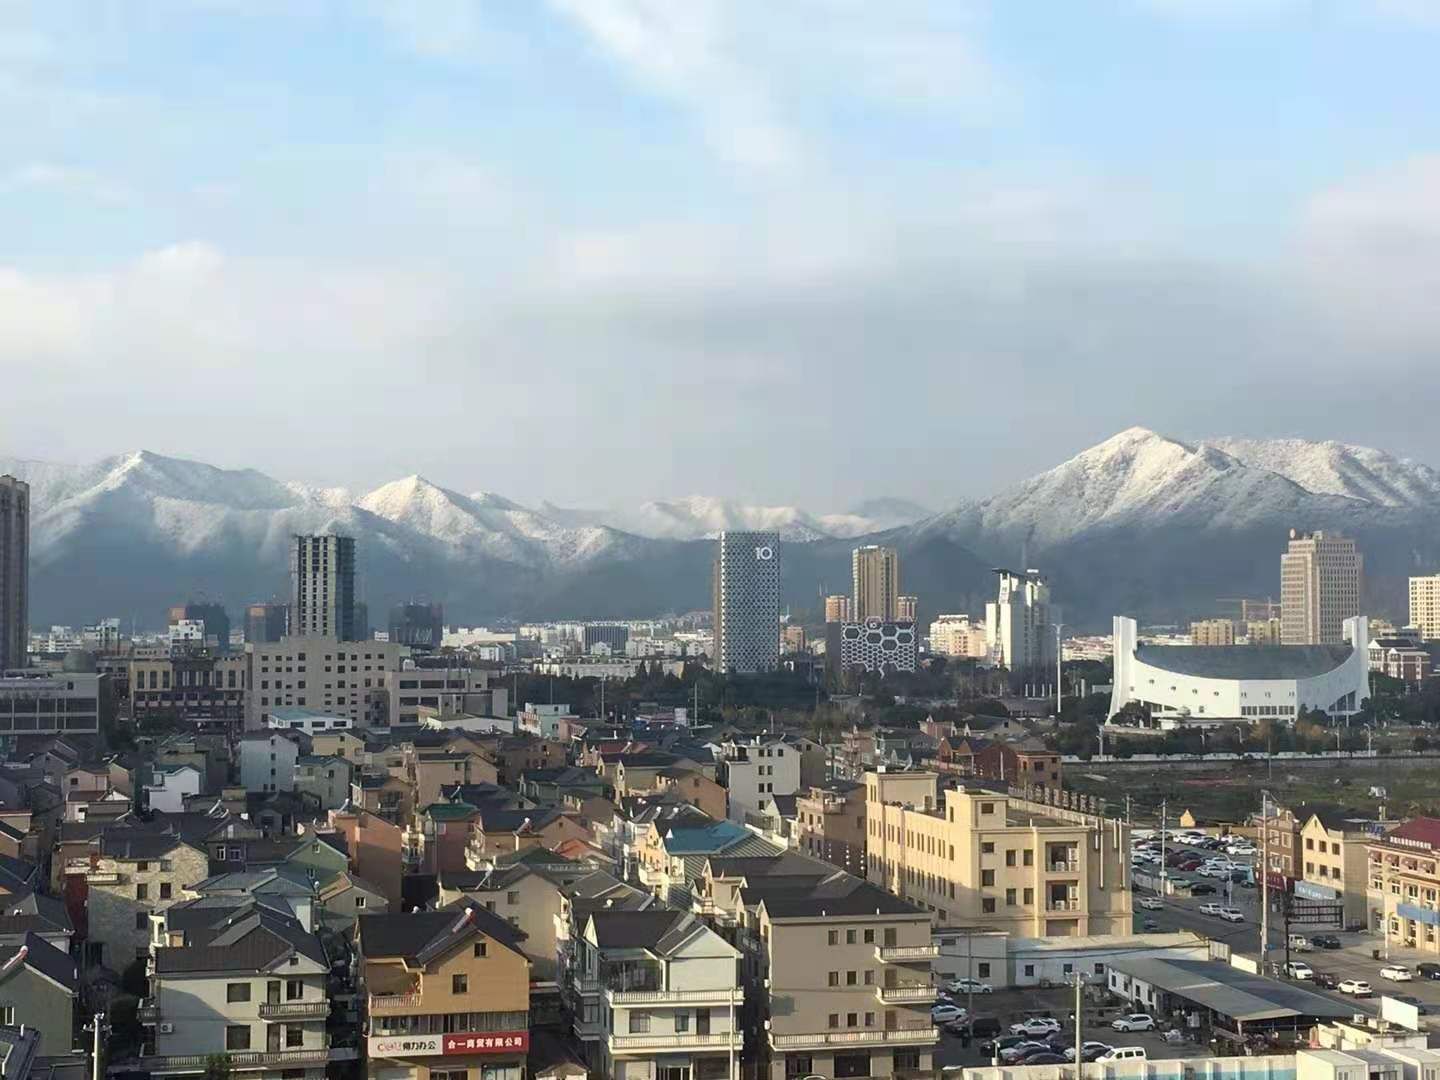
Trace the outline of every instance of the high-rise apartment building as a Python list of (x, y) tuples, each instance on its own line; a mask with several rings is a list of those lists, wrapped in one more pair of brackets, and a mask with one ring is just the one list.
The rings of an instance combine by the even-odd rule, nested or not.
[(246, 643), (257, 644), (277, 642), (288, 634), (288, 605), (274, 601), (252, 604), (247, 607), (244, 629), (244, 639)]
[(201, 627), (201, 644), (208, 645), (222, 651), (228, 650), (231, 624), (223, 605), (215, 602), (192, 600), (169, 608), (167, 622), (172, 631), (172, 639), (176, 636), (173, 631), (181, 623), (198, 623)]
[(1409, 578), (1409, 625), (1419, 629), (1423, 641), (1440, 640), (1440, 574)]
[(904, 621), (915, 621), (918, 607), (918, 597), (911, 595), (901, 595), (896, 597), (896, 619)]
[(848, 595), (835, 594), (825, 597), (825, 622), (830, 623), (840, 623), (853, 621), (851, 599)]
[(1325, 532), (1304, 533), (1291, 529), (1288, 551), (1281, 557), (1281, 643), (1289, 645), (1343, 644), (1342, 625), (1345, 620), (1359, 614), (1362, 567), (1362, 558), (1353, 540)]
[(298, 535), (293, 538), (291, 565), (292, 589), (290, 637), (334, 637), (344, 642), (357, 639), (355, 581), (355, 540), (349, 537), (334, 535)]
[(0, 475), (0, 670), (25, 666), (28, 649), (28, 603), (29, 505), (30, 493), (28, 484), (9, 475)]
[(779, 609), (780, 533), (772, 531), (723, 531), (717, 541), (718, 557), (714, 564), (716, 671), (749, 674), (774, 670), (779, 662), (780, 613)]
[(854, 549), (852, 556), (852, 621), (863, 622), (870, 617), (888, 621), (896, 619), (896, 606), (900, 582), (898, 552), (892, 547), (870, 545)]
[(1235, 644), (1235, 624), (1231, 619), (1216, 618), (1195, 621), (1191, 623), (1191, 643), (1196, 646), (1230, 646)]
[(999, 588), (997, 601), (986, 604), (986, 623), (987, 645), (991, 662), (1014, 673), (1051, 673), (1055, 662), (1055, 624), (1059, 617), (1058, 609), (1052, 608), (1049, 584), (1038, 571), (1031, 569), (1020, 572), (998, 568)]

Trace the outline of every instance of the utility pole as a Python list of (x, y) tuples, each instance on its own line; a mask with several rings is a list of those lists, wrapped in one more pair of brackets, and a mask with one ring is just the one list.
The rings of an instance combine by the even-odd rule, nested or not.
[(1160, 823), (1160, 871), (1161, 885), (1160, 892), (1162, 896), (1167, 895), (1168, 873), (1168, 864), (1166, 860), (1166, 828), (1168, 800), (1162, 800)]
[(1076, 1075), (1078, 1080), (1083, 1076), (1082, 1029), (1083, 1000), (1082, 995), (1084, 973), (1077, 969), (1075, 973), (1075, 1012), (1074, 1035)]
[(1131, 824), (1131, 795), (1127, 793), (1125, 796), (1125, 819), (1127, 830), (1127, 834)]
[(1261, 892), (1262, 905), (1261, 910), (1260, 955), (1261, 960), (1260, 964), (1262, 976), (1270, 974), (1267, 969), (1268, 952), (1269, 878), (1268, 835), (1269, 831), (1268, 808), (1269, 795), (1268, 790), (1262, 790), (1261, 853), (1261, 869), (1262, 873)]
[(1057, 623), (1055, 627), (1056, 645), (1056, 669), (1057, 673), (1056, 694), (1056, 719), (1058, 724), (1062, 708), (1062, 660), (1063, 656), (1062, 635), (1063, 623)]
[(975, 982), (973, 952), (973, 940), (974, 926), (967, 928), (966, 936), (967, 948), (967, 963), (966, 967), (967, 977), (967, 1016), (973, 1026), (974, 1012), (974, 990)]
[(91, 1027), (92, 1031), (92, 1080), (102, 1080), (102, 1070), (101, 1039), (105, 1026), (105, 1013), (98, 1012), (93, 1015)]

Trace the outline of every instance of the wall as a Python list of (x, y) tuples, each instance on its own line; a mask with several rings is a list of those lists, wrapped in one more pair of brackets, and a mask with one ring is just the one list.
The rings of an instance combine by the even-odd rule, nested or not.
[[(144, 872), (137, 861), (119, 861), (101, 856), (91, 876), (86, 905), (90, 943), (102, 946), (102, 964), (120, 973), (136, 958), (137, 949), (149, 948), (150, 930), (148, 919), (137, 929), (137, 913), (161, 911), (184, 898), (183, 887), (200, 881), (209, 876), (209, 863), (204, 851), (178, 844), (164, 859), (147, 860)], [(94, 875), (116, 872), (121, 880), (118, 884), (97, 884)], [(147, 898), (137, 899), (137, 885), (147, 885)], [(171, 885), (171, 898), (160, 897), (162, 884)], [(162, 868), (168, 860), (169, 869)]]
[(272, 734), (265, 738), (247, 737), (240, 742), (240, 784), (250, 791), (292, 791), (294, 787), (294, 768), (298, 755), (298, 746), (288, 738)]
[(0, 1005), (14, 1006), (14, 1024), (38, 1028), (41, 1037), (35, 1054), (42, 1057), (69, 1054), (74, 1041), (73, 1027), (75, 1000), (73, 996), (53, 982), (22, 964), (0, 984)]
[[(267, 981), (280, 983), (280, 1003), (326, 1001), (325, 976), (314, 962), (302, 957), (297, 968), (282, 966), (275, 975), (258, 976), (252, 973), (222, 974), (211, 973), (197, 976), (163, 975), (155, 977), (161, 1022), (173, 1025), (173, 1032), (155, 1035), (157, 1055), (184, 1055), (218, 1053), (226, 1050), (226, 1026), (241, 1025), (250, 1027), (250, 1051), (266, 1052), (268, 1029), (280, 1029), (280, 1049), (319, 1049), (325, 1045), (325, 1018), (276, 1022), (259, 1018), (259, 1006), (267, 1000)], [(251, 998), (244, 1002), (228, 1002), (227, 985), (247, 984)], [(299, 1046), (285, 1045), (285, 1028), (293, 1024), (301, 1029), (304, 1042)], [(300, 998), (286, 997), (286, 982), (297, 979), (302, 985)]]

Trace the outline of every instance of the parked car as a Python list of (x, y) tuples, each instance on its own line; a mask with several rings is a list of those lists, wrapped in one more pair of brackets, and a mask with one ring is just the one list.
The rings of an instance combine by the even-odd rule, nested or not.
[(1324, 989), (1333, 990), (1337, 989), (1340, 981), (1334, 974), (1326, 972), (1315, 971), (1313, 975), (1313, 981), (1319, 987)]
[(1157, 897), (1146, 896), (1141, 898), (1136, 904), (1141, 908), (1147, 910), (1161, 910), (1164, 906), (1162, 901)]
[(1416, 974), (1422, 978), (1434, 980), (1440, 980), (1440, 964), (1429, 962), (1423, 962), (1416, 965)]
[(957, 1031), (956, 1034), (968, 1034), (971, 1038), (982, 1039), (990, 1039), (1000, 1035), (1004, 1028), (999, 1019), (991, 1015), (977, 1015), (951, 1023), (962, 1027), (964, 1031)]
[(1065, 1064), (1068, 1059), (1062, 1054), (1051, 1051), (1029, 1055), (1021, 1059), (1019, 1063), (1027, 1066), (1034, 1065), (1046, 1065)]
[(992, 1057), (1026, 1040), (1024, 1036), (1012, 1034), (1005, 1034), (988, 1039), (980, 1044), (978, 1048), (981, 1053)]
[(1142, 921), (1142, 930), (1146, 932), (1152, 932), (1158, 930), (1160, 925), (1156, 920), (1147, 918)]
[(1291, 961), (1285, 965), (1284, 971), (1287, 977), (1296, 980), (1313, 980), (1315, 976), (1314, 970), (1306, 963), (1299, 961)]
[[(1328, 950), (1334, 950), (1342, 948), (1342, 944), (1339, 938), (1333, 935), (1318, 934), (1320, 935), (1313, 935), (1309, 940), (1311, 944), (1318, 948)], [(1439, 969), (1440, 965), (1434, 965)]]
[(1230, 922), (1244, 922), (1244, 914), (1237, 909), (1225, 907), (1220, 909), (1219, 916), (1223, 919)]
[(1043, 1051), (1050, 1051), (1048, 1045), (1042, 1042), (1031, 1040), (1025, 1040), (1005, 1049), (1000, 1052), (999, 1057), (1002, 1063), (1013, 1064), (1021, 1060), (1028, 1054)]
[(960, 978), (950, 982), (946, 987), (948, 991), (955, 994), (976, 993), (993, 993), (993, 988), (990, 984), (968, 978)]
[(1042, 1037), (1059, 1030), (1061, 1026), (1059, 1021), (1051, 1017), (1033, 1017), (1011, 1025), (1009, 1030), (1014, 1034), (1036, 1037)]
[(1373, 991), (1369, 983), (1363, 980), (1346, 979), (1338, 983), (1336, 988), (1339, 992), (1359, 997), (1367, 997), (1372, 995)]
[(1396, 982), (1409, 981), (1413, 980), (1413, 974), (1407, 966), (1402, 964), (1391, 964), (1381, 968), (1379, 974), (1381, 978)]
[[(1110, 1045), (1102, 1042), (1094, 1041), (1087, 1041), (1082, 1044), (1082, 1051), (1081, 1058), (1082, 1062), (1093, 1062), (1112, 1049)], [(1063, 1051), (1067, 1061), (1074, 1061), (1074, 1050), (1073, 1046)]]
[(1143, 1060), (1147, 1059), (1147, 1052), (1145, 1048), (1140, 1046), (1128, 1046), (1124, 1047), (1114, 1047), (1099, 1056), (1096, 1060), (1100, 1061)]
[(1220, 904), (1215, 902), (1208, 902), (1200, 905), (1199, 912), (1206, 915), (1217, 916), (1221, 913), (1222, 908)]
[(963, 1018), (967, 1014), (964, 1008), (949, 1004), (937, 1004), (931, 1008), (931, 1018), (933, 1023), (945, 1023)]
[(1215, 894), (1216, 890), (1215, 886), (1202, 882), (1194, 883), (1190, 889), (1192, 896), (1205, 895), (1211, 895)]
[(1110, 1025), (1114, 1030), (1127, 1032), (1152, 1030), (1155, 1026), (1155, 1021), (1149, 1014), (1137, 1013), (1118, 1017), (1112, 1021)]

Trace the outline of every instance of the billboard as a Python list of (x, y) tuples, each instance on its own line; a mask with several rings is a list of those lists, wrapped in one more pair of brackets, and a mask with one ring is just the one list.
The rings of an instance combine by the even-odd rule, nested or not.
[(373, 1057), (405, 1057), (458, 1055), (496, 1053), (526, 1053), (529, 1047), (529, 1031), (463, 1032), (440, 1034), (415, 1034), (372, 1036), (367, 1041), (368, 1054)]

